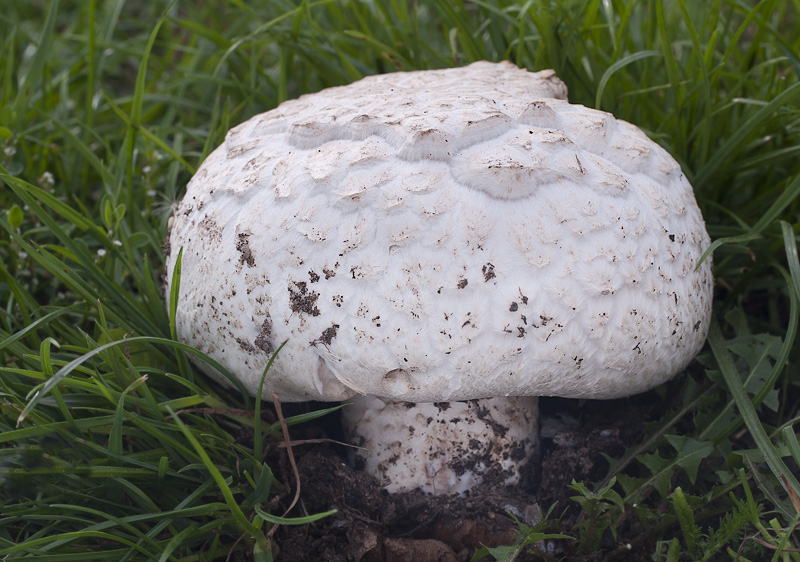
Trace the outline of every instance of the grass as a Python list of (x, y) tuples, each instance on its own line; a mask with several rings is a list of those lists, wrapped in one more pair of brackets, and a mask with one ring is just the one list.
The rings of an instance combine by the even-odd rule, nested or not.
[[(569, 86), (571, 102), (604, 109), (643, 128), (676, 157), (694, 186), (712, 238), (718, 290), (709, 345), (686, 375), (661, 388), (665, 413), (640, 442), (613, 460), (603, 482), (573, 484), (581, 523), (568, 529), (553, 515), (535, 528), (521, 524), (517, 544), (480, 554), (509, 560), (553, 530), (569, 535), (575, 556), (604, 551), (606, 557), (623, 559), (630, 548), (649, 549), (654, 560), (800, 560), (792, 533), (800, 517), (798, 474), (798, 309), (800, 278), (797, 245), (800, 214), (800, 5), (797, 1), (567, 0), (449, 2), (385, 0), (123, 2), (10, 0), (0, 14), (0, 462), (0, 556), (3, 560), (210, 561), (237, 555), (269, 561), (276, 525), (306, 523), (318, 516), (296, 508), (285, 519), (275, 500), (291, 494), (289, 482), (279, 482), (264, 459), (282, 438), (280, 420), (271, 419), (246, 397), (225, 393), (195, 373), (185, 357), (193, 351), (174, 341), (162, 292), (163, 242), (169, 215), (188, 178), (231, 126), (293, 97), (375, 73), (459, 65), (481, 59), (508, 59), (531, 69), (554, 68)], [(325, 410), (290, 417), (289, 426), (326, 414)], [(644, 530), (632, 537), (617, 534), (637, 520)], [(615, 548), (600, 539), (610, 531)]]

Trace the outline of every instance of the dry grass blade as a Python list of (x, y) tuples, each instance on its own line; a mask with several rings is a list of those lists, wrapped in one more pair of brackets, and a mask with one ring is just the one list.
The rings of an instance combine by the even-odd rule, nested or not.
[[(780, 548), (766, 541), (755, 536), (745, 536), (742, 541), (734, 559), (734, 562), (738, 562), (741, 557), (741, 553), (748, 541), (753, 541), (766, 548), (773, 551), (778, 551)], [(794, 553), (800, 552), (800, 549), (796, 548), (781, 548), (779, 552)]]
[[(301, 486), (299, 471), (296, 464), (291, 444), (288, 427), (282, 412), (281, 404), (276, 394), (273, 391), (272, 395), (273, 401), (279, 421), (281, 425), (288, 457), (296, 482), (296, 489), (294, 497), (290, 505), (283, 515), (284, 519), (297, 503), (299, 501)], [(279, 525), (275, 524), (267, 534), (268, 538), (272, 537)]]
[(351, 448), (363, 450), (364, 448), (352, 444), (339, 441), (333, 439), (325, 438), (318, 439), (312, 439), (295, 441), (290, 444), (287, 442), (282, 442), (276, 445), (280, 448), (289, 448), (293, 446), (302, 445), (329, 443)]
[(781, 473), (780, 477), (788, 493), (791, 502), (797, 513), (800, 514), (800, 500), (792, 486), (789, 484), (788, 479)]

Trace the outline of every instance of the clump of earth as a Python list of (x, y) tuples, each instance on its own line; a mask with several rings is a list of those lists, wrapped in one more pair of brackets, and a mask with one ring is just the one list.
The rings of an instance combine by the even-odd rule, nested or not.
[[(567, 486), (574, 480), (590, 486), (606, 477), (609, 467), (604, 455), (617, 458), (646, 435), (644, 423), (660, 414), (662, 401), (652, 392), (629, 399), (594, 401), (542, 398), (542, 438), (541, 461), (528, 466), (518, 486), (483, 485), (464, 497), (426, 495), (419, 491), (388, 494), (375, 479), (348, 464), (346, 448), (332, 442), (343, 439), (338, 419), (333, 415), (291, 429), (292, 446), (301, 483), (301, 500), (289, 516), (300, 516), (336, 509), (336, 514), (309, 525), (280, 527), (274, 537), (277, 562), (325, 561), (330, 562), (463, 562), (471, 560), (476, 548), (514, 543), (519, 528), (510, 514), (529, 525), (535, 525), (554, 503), (547, 533), (567, 532), (581, 517), (581, 509), (570, 497), (578, 493)], [(533, 544), (541, 552), (525, 553), (517, 561), (564, 560), (571, 562), (605, 561), (610, 552), (620, 553), (620, 546), (643, 533), (634, 518), (626, 519), (615, 538), (609, 533), (601, 539), (602, 551), (589, 554), (577, 553), (574, 541), (554, 540)], [(276, 448), (268, 462), (282, 482), (291, 484), (287, 493), (273, 500), (271, 512), (282, 513), (294, 495), (294, 477), (284, 448)], [(641, 544), (614, 559), (635, 562), (651, 560), (654, 544)], [(283, 411), (287, 415), (304, 406), (286, 404)]]

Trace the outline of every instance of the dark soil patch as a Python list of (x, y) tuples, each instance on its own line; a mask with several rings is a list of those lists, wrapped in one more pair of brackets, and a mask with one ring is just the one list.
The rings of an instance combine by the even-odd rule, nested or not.
[[(276, 562), (324, 561), (329, 562), (462, 562), (470, 560), (476, 548), (514, 543), (517, 527), (509, 512), (528, 524), (534, 524), (555, 503), (550, 532), (561, 532), (571, 529), (580, 514), (577, 504), (569, 498), (577, 493), (567, 486), (574, 480), (588, 484), (602, 480), (609, 470), (603, 453), (616, 458), (644, 435), (644, 423), (659, 409), (657, 397), (639, 398), (636, 402), (630, 399), (599, 402), (552, 399), (542, 400), (542, 460), (527, 467), (521, 486), (486, 488), (473, 491), (469, 497), (427, 496), (419, 492), (388, 494), (369, 476), (347, 464), (345, 448), (327, 444), (296, 445), (294, 449), (302, 487), (301, 503), (290, 515), (297, 516), (336, 509), (337, 514), (309, 525), (280, 527), (274, 538), (277, 549)], [(523, 554), (517, 561), (565, 560), (569, 562), (594, 562), (608, 559), (606, 555), (643, 531), (633, 522), (623, 524), (615, 540), (611, 535), (603, 539), (604, 552), (583, 555), (573, 552), (571, 541), (550, 541), (534, 545), (550, 555)], [(329, 416), (313, 424), (292, 427), (292, 440), (324, 437), (342, 439), (338, 421)], [(651, 561), (653, 545), (645, 545), (613, 559), (634, 562)], [(282, 451), (271, 464), (283, 482), (295, 482)], [(281, 504), (290, 502), (293, 493), (281, 498)]]

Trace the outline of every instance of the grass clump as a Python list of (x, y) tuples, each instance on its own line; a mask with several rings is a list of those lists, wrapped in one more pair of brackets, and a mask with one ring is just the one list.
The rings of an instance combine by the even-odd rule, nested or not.
[[(487, 551), (497, 556), (555, 556), (532, 544), (561, 532), (565, 556), (579, 557), (602, 551), (611, 559), (646, 550), (655, 560), (796, 559), (792, 533), (798, 521), (798, 381), (796, 375), (800, 264), (797, 252), (800, 180), (800, 22), (797, 3), (786, 0), (689, 2), (685, 0), (567, 0), (467, 2), (322, 0), (302, 3), (66, 1), (34, 2), (10, 0), (0, 15), (0, 445), (0, 556), (5, 560), (220, 560), (237, 551), (262, 561), (272, 557), (274, 525), (309, 522), (317, 516), (294, 509), (289, 520), (281, 517), (291, 482), (278, 482), (264, 458), (281, 437), (279, 420), (265, 418), (246, 396), (225, 393), (196, 374), (185, 358), (194, 351), (174, 341), (162, 293), (163, 245), (168, 217), (188, 178), (230, 127), (289, 98), (375, 73), (459, 65), (482, 59), (509, 60), (531, 69), (554, 68), (570, 88), (570, 101), (606, 110), (643, 128), (677, 158), (694, 187), (712, 236), (718, 289), (710, 345), (687, 375), (659, 389), (665, 408), (641, 441), (614, 459), (603, 482), (573, 484), (577, 522), (530, 527), (520, 522), (521, 538), (513, 548)], [(286, 420), (297, 424), (326, 412), (313, 412)]]

